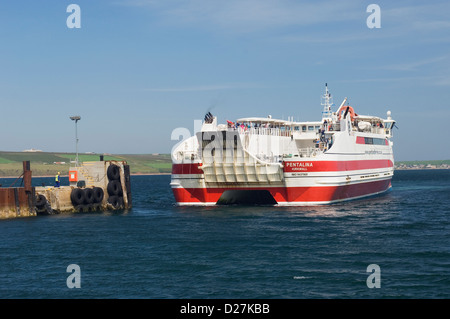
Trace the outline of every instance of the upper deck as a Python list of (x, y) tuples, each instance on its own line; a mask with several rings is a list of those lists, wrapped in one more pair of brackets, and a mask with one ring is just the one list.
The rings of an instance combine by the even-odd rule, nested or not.
[[(320, 134), (323, 132), (332, 133), (337, 131), (341, 131), (341, 124), (339, 120), (334, 120), (331, 118), (313, 122), (309, 121), (301, 122), (290, 121), (278, 119), (255, 117), (239, 118), (234, 122), (228, 120), (226, 125), (222, 124), (217, 126), (217, 130), (239, 131), (242, 134), (254, 134), (280, 136), (290, 136), (295, 133), (299, 134), (314, 133)], [(392, 128), (395, 121), (389, 118), (385, 119), (375, 116), (357, 115), (351, 123), (351, 131), (356, 132), (362, 132), (383, 135), (388, 138), (392, 137)]]
[[(239, 118), (235, 121), (226, 120), (226, 124), (217, 124), (217, 118), (208, 112), (205, 116), (205, 120), (195, 142), (191, 140), (178, 147), (173, 154), (176, 158), (189, 158), (193, 161), (200, 160), (204, 157), (203, 153), (205, 149), (212, 152), (220, 153), (224, 156), (228, 156), (227, 150), (232, 153), (239, 149), (247, 152), (259, 160), (268, 163), (280, 162), (280, 159), (294, 157), (315, 157), (329, 151), (332, 147), (335, 154), (342, 152), (351, 153), (350, 148), (354, 152), (368, 153), (369, 148), (391, 146), (393, 145), (389, 140), (392, 136), (392, 130), (395, 124), (388, 110), (386, 119), (375, 116), (357, 114), (350, 105), (345, 105), (347, 97), (335, 113), (331, 109), (331, 97), (327, 88), (324, 97), (324, 108), (321, 121), (293, 121), (293, 117), (286, 120), (269, 117), (249, 117)], [(343, 136), (351, 137), (344, 140)]]

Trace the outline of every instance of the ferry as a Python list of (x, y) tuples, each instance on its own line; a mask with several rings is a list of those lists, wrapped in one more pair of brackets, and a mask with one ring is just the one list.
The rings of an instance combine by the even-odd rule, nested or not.
[(275, 119), (270, 116), (240, 118), (235, 121), (227, 121), (223, 124), (218, 124), (217, 118), (209, 112), (205, 115), (200, 131), (194, 135), (178, 143), (172, 150), (172, 164), (171, 187), (177, 204), (181, 206), (189, 205), (194, 206), (245, 204), (291, 206), (321, 205), (356, 199), (383, 193), (389, 190), (394, 172), (393, 133), (395, 123), (389, 110), (385, 119), (375, 116), (358, 114), (345, 98), (337, 110), (333, 111), (334, 104), (326, 83), (321, 103), (323, 107), (322, 120), (313, 122)]

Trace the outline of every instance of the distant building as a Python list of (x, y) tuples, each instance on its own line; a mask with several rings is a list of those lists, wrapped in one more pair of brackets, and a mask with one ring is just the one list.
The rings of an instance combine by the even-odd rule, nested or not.
[(24, 152), (44, 152), (41, 150), (35, 149), (31, 148), (31, 149), (21, 151)]

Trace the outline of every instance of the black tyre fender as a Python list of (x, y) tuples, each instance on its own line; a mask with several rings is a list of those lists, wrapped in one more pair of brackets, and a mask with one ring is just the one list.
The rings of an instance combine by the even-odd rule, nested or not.
[(112, 205), (114, 209), (115, 208), (118, 208), (120, 204), (119, 201), (119, 197), (115, 195), (111, 196), (109, 196), (108, 201), (108, 203)]
[(118, 197), (118, 206), (122, 208), (124, 207), (124, 201), (123, 197)]
[(93, 204), (81, 204), (76, 206), (75, 205), (75, 210), (78, 212), (89, 212), (93, 210)]
[(76, 205), (75, 207), (75, 211), (78, 212), (87, 212), (87, 205), (83, 204), (79, 204), (81, 205)]
[(102, 188), (100, 187), (94, 187), (93, 190), (94, 199), (94, 203), (101, 203), (103, 200), (104, 196), (104, 192)]
[(45, 196), (41, 194), (39, 194), (38, 196), (37, 194), (36, 201), (36, 207), (39, 208), (43, 208), (45, 205), (47, 201), (47, 200)]
[(74, 188), (71, 193), (70, 197), (73, 205), (76, 206), (81, 205), (84, 203), (85, 199), (85, 194), (82, 188)]
[(119, 180), (120, 178), (120, 170), (119, 166), (115, 165), (116, 164), (112, 164), (108, 167), (107, 172), (107, 176), (109, 180)]
[(84, 191), (85, 203), (88, 204), (92, 204), (94, 201), (94, 192), (92, 188), (85, 188)]
[(110, 196), (117, 195), (115, 196), (120, 195), (124, 192), (122, 192), (122, 187), (120, 181), (116, 180), (113, 180), (109, 182), (107, 186), (107, 191)]

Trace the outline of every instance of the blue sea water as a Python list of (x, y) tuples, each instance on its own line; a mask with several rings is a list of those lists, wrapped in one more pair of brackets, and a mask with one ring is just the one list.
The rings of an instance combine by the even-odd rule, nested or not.
[[(0, 220), (0, 298), (177, 298), (270, 298), (285, 299), (336, 298), (450, 298), (450, 170), (395, 171), (392, 191), (380, 196), (327, 206), (282, 208), (278, 207), (225, 206), (217, 207), (176, 207), (169, 185), (170, 176), (132, 176), (133, 209), (127, 211), (117, 211), (67, 214)], [(67, 288), (67, 278), (73, 274), (66, 269), (71, 264), (79, 265), (80, 288)], [(369, 288), (367, 284), (368, 277), (373, 274), (366, 269), (371, 263), (379, 266), (378, 278), (381, 288)], [(52, 184), (52, 178), (34, 178), (35, 185)], [(0, 183), (8, 187), (14, 180), (1, 178)]]

